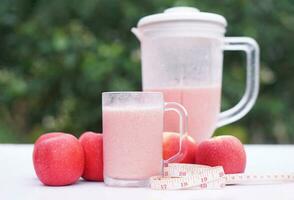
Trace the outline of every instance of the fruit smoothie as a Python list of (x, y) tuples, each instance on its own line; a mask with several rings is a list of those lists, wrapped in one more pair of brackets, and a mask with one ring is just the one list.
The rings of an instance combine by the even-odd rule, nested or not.
[[(182, 104), (186, 109), (188, 113), (188, 134), (190, 135), (198, 142), (211, 137), (215, 129), (218, 116), (220, 109), (221, 86), (207, 86), (203, 87), (196, 87), (174, 88), (159, 88), (147, 89), (147, 91), (158, 91), (164, 93), (164, 100), (167, 102), (176, 102)], [(177, 113), (171, 112), (166, 112), (164, 122), (164, 130), (166, 131), (179, 132), (178, 117)]]
[(152, 176), (161, 174), (162, 151), (163, 125), (163, 106), (141, 106), (133, 106), (117, 107), (113, 106), (109, 107), (103, 107), (103, 136), (104, 170), (104, 176), (117, 179), (132, 180), (140, 180), (147, 179)]

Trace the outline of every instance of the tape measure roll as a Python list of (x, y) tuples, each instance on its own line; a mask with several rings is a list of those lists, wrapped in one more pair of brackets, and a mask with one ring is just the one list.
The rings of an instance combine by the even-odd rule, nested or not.
[(189, 189), (219, 189), (231, 184), (266, 184), (276, 182), (285, 182), (294, 181), (294, 173), (285, 173), (251, 174), (225, 174), (223, 169), (221, 166), (213, 167), (203, 165), (187, 164), (180, 164), (172, 163), (170, 164), (165, 164), (163, 174), (163, 176), (155, 176), (150, 178), (150, 185), (151, 189), (160, 190), (166, 190)]

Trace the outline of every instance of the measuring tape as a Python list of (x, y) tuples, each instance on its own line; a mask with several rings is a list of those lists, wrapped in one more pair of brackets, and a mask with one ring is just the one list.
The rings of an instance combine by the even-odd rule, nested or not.
[(172, 163), (168, 164), (165, 164), (163, 174), (163, 176), (154, 176), (150, 178), (150, 185), (151, 189), (160, 190), (165, 190), (188, 189), (219, 189), (231, 184), (265, 184), (277, 182), (287, 182), (294, 181), (294, 173), (280, 173), (258, 174), (225, 174), (222, 166), (212, 167), (204, 165), (188, 164), (181, 164)]

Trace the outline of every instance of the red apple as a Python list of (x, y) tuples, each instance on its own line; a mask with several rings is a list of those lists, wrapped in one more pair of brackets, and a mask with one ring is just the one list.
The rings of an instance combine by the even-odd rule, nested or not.
[(84, 150), (85, 160), (84, 171), (82, 175), (82, 176), (85, 180), (94, 181), (103, 181), (103, 138), (102, 134), (98, 134), (93, 132), (85, 132), (80, 136), (79, 140)]
[(246, 153), (242, 144), (239, 139), (233, 136), (227, 135), (225, 136), (218, 136), (204, 141), (197, 145), (197, 153), (195, 157), (195, 163), (198, 164), (213, 166), (223, 166), (225, 174), (239, 173), (243, 173), (245, 169), (246, 165)]
[(43, 135), (39, 137), (35, 143), (33, 153), (33, 162), (35, 171), (37, 176), (42, 183), (46, 185), (54, 186), (58, 186), (69, 185), (75, 183), (79, 179), (82, 174), (84, 166), (84, 153), (82, 147), (76, 137), (70, 134), (55, 132), (57, 133), (48, 133)]
[[(163, 135), (163, 159), (166, 160), (178, 153), (179, 149), (179, 140), (180, 136), (178, 133), (172, 132), (164, 132)], [(196, 146), (195, 140), (192, 137), (188, 136), (184, 136), (183, 141), (183, 145), (185, 152), (184, 151), (184, 156), (177, 161), (179, 163), (194, 163), (195, 154)]]

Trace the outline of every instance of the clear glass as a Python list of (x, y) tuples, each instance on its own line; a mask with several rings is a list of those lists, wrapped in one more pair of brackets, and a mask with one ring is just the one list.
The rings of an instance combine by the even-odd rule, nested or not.
[[(141, 42), (142, 75), (143, 87), (143, 91), (155, 91), (163, 93), (165, 101), (173, 101), (182, 104), (187, 110), (189, 115), (188, 128), (188, 133), (198, 142), (211, 137), (216, 128), (236, 121), (246, 115), (253, 106), (257, 98), (259, 85), (259, 47), (254, 39), (246, 37), (233, 37), (225, 38), (220, 28), (214, 27), (210, 27), (204, 23), (180, 22), (170, 23), (156, 24), (132, 30)], [(245, 94), (237, 105), (227, 111), (221, 112), (221, 98), (222, 76), (223, 54), (223, 50), (244, 51), (247, 57), (247, 78)], [(177, 123), (178, 116), (173, 113), (166, 113), (165, 122), (165, 131), (170, 131), (179, 132), (179, 127)]]
[[(163, 97), (162, 93), (154, 92), (107, 92), (102, 94), (103, 124), (103, 143), (104, 165), (104, 183), (111, 186), (147, 186), (149, 183), (149, 177), (162, 174), (162, 154), (163, 120), (165, 111), (175, 111), (179, 114), (180, 118), (179, 122), (181, 131), (180, 141), (186, 131), (187, 115), (186, 111), (182, 106), (177, 103), (164, 103)], [(180, 152), (165, 162), (170, 162), (174, 161), (184, 154), (184, 150), (181, 144)]]

